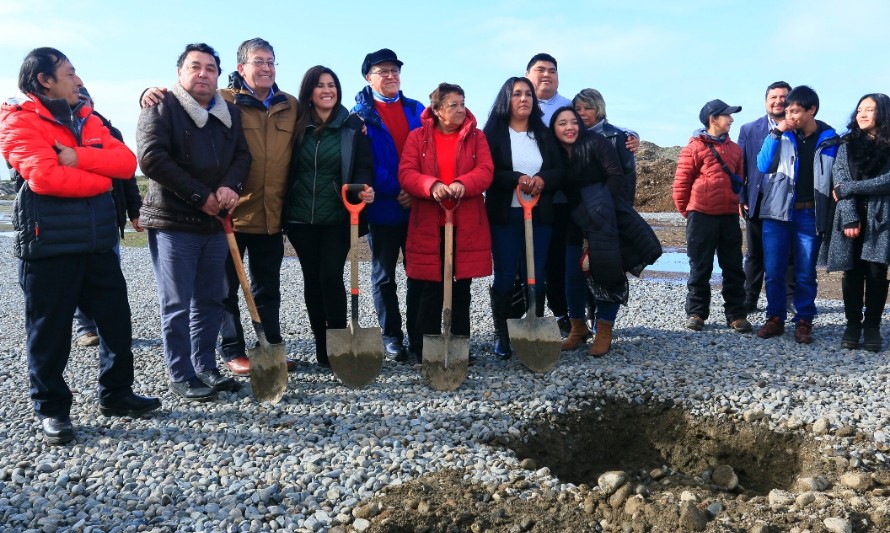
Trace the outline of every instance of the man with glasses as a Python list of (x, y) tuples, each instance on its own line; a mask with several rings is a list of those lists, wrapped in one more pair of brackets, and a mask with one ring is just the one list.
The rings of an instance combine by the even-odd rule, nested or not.
[[(273, 344), (282, 342), (280, 331), (280, 272), (284, 251), (281, 217), (286, 190), (288, 172), (293, 148), (298, 107), (295, 97), (278, 89), (276, 82), (276, 66), (274, 49), (268, 41), (254, 37), (240, 44), (237, 54), (237, 70), (229, 75), (229, 87), (219, 90), (219, 95), (240, 110), (243, 129), (252, 158), (249, 174), (236, 207), (232, 210), (234, 233), (242, 258), (246, 251), (251, 280), (251, 289), (268, 341)], [(249, 375), (250, 367), (238, 303), (239, 282), (232, 258), (228, 257), (226, 264), (227, 295), (224, 302), (225, 310), (220, 330), (220, 353), (230, 371), (237, 375)], [(288, 358), (288, 370), (296, 369), (296, 362)]]
[[(421, 126), (420, 116), (425, 107), (417, 101), (404, 97), (400, 90), (400, 70), (403, 64), (392, 50), (384, 48), (366, 55), (360, 71), (369, 84), (356, 95), (356, 104), (353, 109), (364, 121), (372, 147), (374, 159), (376, 201), (366, 209), (370, 232), (368, 237), (372, 258), (373, 297), (387, 355), (400, 362), (408, 361), (408, 353), (403, 345), (404, 337), (398, 299), (395, 272), (400, 250), (404, 258), (410, 198), (401, 188), (397, 179), (400, 156), (409, 132)], [(406, 326), (410, 334), (413, 325), (412, 297), (409, 285)]]

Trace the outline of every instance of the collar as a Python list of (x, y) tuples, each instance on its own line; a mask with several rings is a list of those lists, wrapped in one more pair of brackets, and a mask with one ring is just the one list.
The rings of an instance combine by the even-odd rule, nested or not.
[(203, 128), (207, 124), (210, 115), (216, 116), (227, 128), (231, 128), (232, 124), (232, 120), (226, 103), (224, 99), (214, 96), (211, 101), (209, 108), (205, 109), (177, 82), (173, 86), (171, 90), (173, 94), (190, 117), (199, 128)]
[(376, 101), (380, 101), (386, 103), (393, 103), (399, 101), (401, 93), (400, 91), (395, 97), (389, 98), (371, 89), (372, 95)]
[(270, 88), (269, 92), (266, 98), (261, 100), (250, 86), (245, 83), (244, 82), (243, 86), (250, 94), (264, 105), (267, 109), (270, 107), (272, 99), (275, 95), (275, 87)]

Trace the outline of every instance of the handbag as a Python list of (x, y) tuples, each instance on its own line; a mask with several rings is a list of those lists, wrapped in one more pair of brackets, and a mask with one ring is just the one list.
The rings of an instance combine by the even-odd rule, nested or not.
[(710, 150), (722, 168), (725, 173), (729, 176), (733, 193), (738, 195), (741, 191), (745, 184), (744, 179), (732, 172), (720, 156), (712, 144), (707, 144)]

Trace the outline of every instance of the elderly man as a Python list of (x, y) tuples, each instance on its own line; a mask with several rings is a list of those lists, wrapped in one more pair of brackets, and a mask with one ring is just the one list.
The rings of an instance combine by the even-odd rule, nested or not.
[(147, 229), (160, 306), (165, 361), (168, 367), (171, 390), (187, 400), (204, 401), (214, 398), (219, 391), (238, 389), (237, 382), (220, 374), (215, 361), (216, 338), (223, 317), (225, 288), (224, 267), (229, 250), (218, 218), (223, 211), (235, 208), (250, 167), (251, 159), (237, 107), (226, 102), (216, 94), (220, 65), (219, 56), (205, 43), (189, 44), (178, 59), (178, 81), (159, 104), (142, 109), (137, 127), (137, 142), (140, 167), (151, 180), (141, 213), (141, 224)]
[[(376, 201), (368, 206), (367, 220), (370, 232), (368, 236), (372, 259), (373, 297), (387, 355), (400, 362), (409, 360), (403, 343), (404, 337), (398, 299), (395, 273), (399, 252), (404, 256), (407, 233), (410, 198), (401, 188), (397, 179), (400, 156), (409, 132), (421, 125), (420, 118), (424, 106), (418, 102), (403, 96), (400, 89), (402, 63), (392, 50), (384, 48), (366, 55), (361, 68), (368, 85), (356, 95), (356, 104), (353, 109), (365, 122), (374, 157), (375, 180), (373, 186), (376, 193)], [(414, 326), (413, 319), (416, 315), (414, 292), (409, 284), (407, 298), (407, 327), (410, 334)]]
[(30, 393), (47, 444), (64, 444), (75, 439), (70, 413), (73, 396), (63, 377), (70, 353), (72, 319), (77, 306), (88, 312), (98, 325), (99, 349), (99, 410), (103, 415), (138, 416), (160, 408), (160, 400), (139, 396), (133, 393), (134, 371), (130, 314), (125, 281), (114, 249), (119, 241), (115, 206), (111, 192), (113, 181), (130, 179), (136, 167), (135, 155), (121, 142), (116, 140), (80, 96), (81, 81), (66, 56), (54, 48), (36, 48), (26, 56), (19, 73), (19, 88), (26, 98), (5, 103), (0, 110), (0, 153), (24, 181), (15, 201), (16, 223), (15, 253), (19, 260), (19, 280), (24, 294)]

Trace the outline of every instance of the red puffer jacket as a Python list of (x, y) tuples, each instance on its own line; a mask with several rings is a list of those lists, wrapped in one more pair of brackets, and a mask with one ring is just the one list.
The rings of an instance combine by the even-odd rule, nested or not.
[[(442, 211), (438, 203), (431, 198), (431, 188), (437, 181), (438, 172), (433, 131), (435, 127), (430, 110), (426, 109), (421, 115), (422, 127), (412, 131), (407, 138), (400, 161), (398, 178), (401, 186), (412, 198), (406, 249), (406, 269), (408, 277), (428, 281), (442, 281), (443, 273), (440, 254), (440, 215)], [(486, 138), (477, 127), (475, 118), (468, 109), (467, 115), (459, 134), (457, 153), (456, 180), (465, 186), (465, 195), (454, 212), (455, 236), (455, 279), (463, 279), (488, 276), (492, 272), (490, 231), (482, 193), (491, 185), (494, 168)]]
[[(129, 179), (136, 169), (136, 157), (126, 145), (114, 138), (98, 117), (92, 115), (92, 109), (84, 105), (79, 108), (78, 117), (84, 120), (80, 139), (76, 139), (71, 130), (58, 122), (47, 108), (34, 96), (27, 100), (6, 102), (0, 109), (0, 142), (3, 157), (28, 181), (30, 189), (37, 194), (68, 198), (86, 198), (110, 191), (112, 178)], [(61, 165), (53, 146), (57, 140), (62, 144), (75, 149), (78, 159), (77, 168)]]
[(742, 152), (739, 146), (728, 138), (721, 143), (701, 132), (698, 136), (692, 137), (687, 145), (680, 151), (673, 187), (673, 200), (679, 212), (685, 217), (690, 210), (711, 215), (722, 215), (737, 214), (739, 209), (739, 198), (732, 190), (730, 177), (726, 173), (709, 148), (711, 144), (731, 171), (738, 175), (742, 175)]

